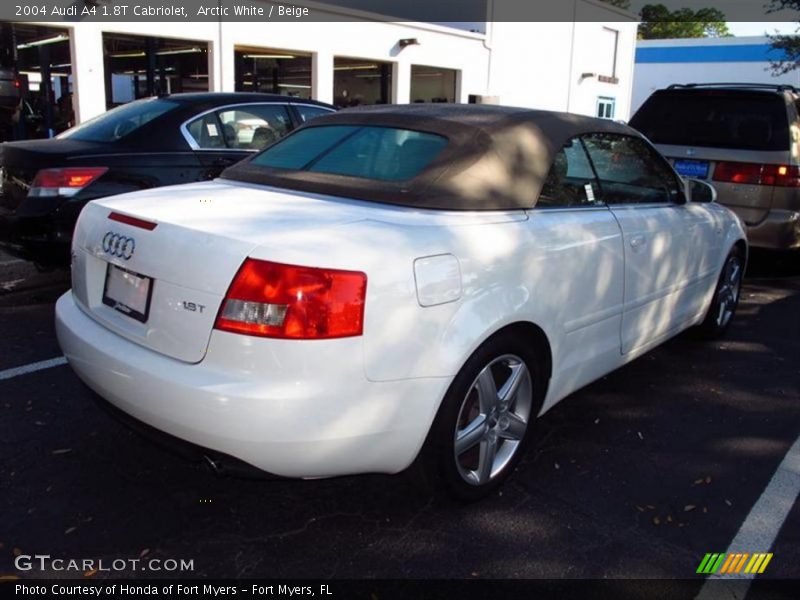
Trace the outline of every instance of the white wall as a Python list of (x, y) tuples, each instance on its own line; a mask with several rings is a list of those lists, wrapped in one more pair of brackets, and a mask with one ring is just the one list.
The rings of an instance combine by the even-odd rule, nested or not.
[[(631, 113), (631, 96), (634, 78), (634, 62), (636, 42), (637, 22), (577, 22), (575, 35), (576, 40), (571, 80), (571, 91), (568, 112), (595, 116), (598, 97), (612, 97), (616, 102), (615, 120), (628, 120)], [(616, 72), (618, 83), (607, 83), (599, 81), (598, 76), (582, 77), (582, 74), (609, 75), (598, 71), (599, 66), (605, 63), (598, 61), (597, 49), (600, 44), (599, 39), (603, 34), (602, 28), (612, 29), (619, 32), (617, 49)]]
[[(629, 118), (637, 24), (633, 17), (612, 7), (584, 0), (577, 0), (575, 7), (576, 22), (528, 23), (502, 22), (488, 23), (487, 37), (492, 51), (488, 86), (490, 95), (498, 96), (501, 104), (595, 115), (598, 95), (616, 98), (616, 120)], [(612, 63), (607, 56), (597, 54), (602, 43), (604, 27), (618, 32), (616, 70), (617, 83), (606, 83), (598, 81), (597, 75), (613, 75), (602, 72), (604, 65)], [(591, 73), (592, 77), (581, 77), (586, 73)]]

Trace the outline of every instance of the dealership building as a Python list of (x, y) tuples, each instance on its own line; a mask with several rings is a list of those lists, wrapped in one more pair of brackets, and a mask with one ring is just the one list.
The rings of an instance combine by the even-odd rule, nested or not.
[(335, 7), (325, 7), (331, 22), (208, 21), (194, 22), (95, 22), (1, 23), (4, 67), (13, 69), (21, 77), (23, 92), (38, 99), (54, 128), (65, 98), (71, 99), (71, 121), (81, 122), (125, 102), (155, 94), (197, 91), (259, 91), (311, 98), (343, 107), (361, 104), (427, 102), (487, 102), (555, 110), (627, 120), (630, 112), (637, 24), (635, 15), (596, 0), (572, 0), (574, 22), (485, 22), (471, 28), (416, 22), (389, 22), (379, 15)]

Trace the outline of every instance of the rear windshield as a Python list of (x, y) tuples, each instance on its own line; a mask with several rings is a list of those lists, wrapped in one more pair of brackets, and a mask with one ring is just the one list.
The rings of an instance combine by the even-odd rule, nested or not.
[(113, 142), (121, 139), (129, 135), (150, 121), (178, 107), (178, 103), (160, 98), (149, 98), (128, 103), (113, 109), (64, 132), (57, 137), (84, 141), (105, 142)]
[(753, 150), (789, 150), (789, 135), (786, 109), (783, 97), (773, 94), (754, 93), (716, 90), (699, 92), (671, 91), (653, 94), (632, 118), (630, 124), (655, 143), (662, 144)]
[(305, 128), (279, 142), (252, 159), (250, 165), (288, 170), (326, 173), (386, 181), (401, 181), (413, 178), (421, 172), (447, 144), (447, 139), (443, 136), (411, 130), (385, 127), (361, 126), (337, 126), (331, 125)]

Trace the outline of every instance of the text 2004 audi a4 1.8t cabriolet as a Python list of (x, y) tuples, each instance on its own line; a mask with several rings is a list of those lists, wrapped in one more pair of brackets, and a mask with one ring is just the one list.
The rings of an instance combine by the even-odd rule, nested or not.
[(400, 472), (416, 460), (443, 488), (464, 499), (477, 498), (496, 488), (511, 471), (531, 437), (532, 421), (567, 395), (692, 325), (713, 336), (724, 332), (736, 308), (747, 249), (742, 224), (728, 209), (713, 202), (713, 190), (703, 183), (683, 181), (645, 139), (625, 125), (571, 115), (509, 108), (411, 105), (362, 108), (320, 117), (256, 156), (227, 170), (215, 181), (133, 193), (91, 202), (80, 215), (73, 244), (73, 288), (56, 303), (58, 339), (73, 369), (98, 394), (137, 419), (184, 440), (282, 476), (310, 478), (365, 472)]

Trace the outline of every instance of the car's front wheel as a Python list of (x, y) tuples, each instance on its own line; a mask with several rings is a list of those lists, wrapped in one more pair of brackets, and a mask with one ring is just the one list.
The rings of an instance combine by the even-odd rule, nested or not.
[(486, 343), (473, 354), (451, 384), (429, 435), (423, 458), (427, 476), (457, 499), (471, 501), (486, 496), (502, 484), (517, 464), (531, 436), (532, 423), (539, 411), (544, 393), (544, 384), (539, 362), (532, 349), (512, 335), (500, 334)]

